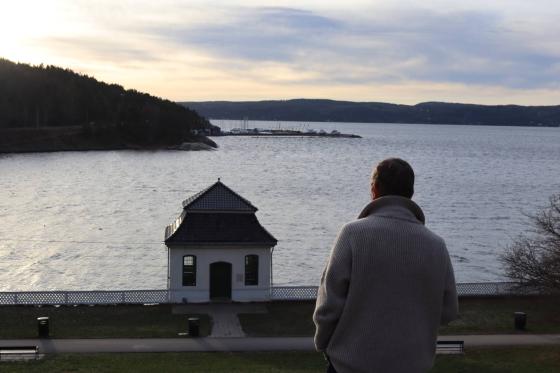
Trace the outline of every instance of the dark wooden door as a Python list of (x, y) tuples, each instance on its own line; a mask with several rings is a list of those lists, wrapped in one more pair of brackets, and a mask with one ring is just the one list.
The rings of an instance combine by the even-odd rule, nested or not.
[(232, 267), (231, 263), (223, 262), (218, 262), (210, 264), (210, 300), (231, 300), (232, 272)]

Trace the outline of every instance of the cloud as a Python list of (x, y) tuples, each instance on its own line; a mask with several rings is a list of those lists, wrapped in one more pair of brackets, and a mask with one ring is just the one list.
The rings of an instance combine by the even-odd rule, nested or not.
[(137, 62), (147, 63), (160, 60), (156, 53), (148, 48), (143, 48), (139, 45), (131, 44), (125, 40), (114, 40), (80, 36), (74, 37), (66, 36), (68, 37), (51, 37), (38, 40), (42, 47), (59, 51), (60, 54), (70, 56), (78, 56), (85, 61), (92, 60), (100, 63), (107, 62), (118, 64), (127, 64), (133, 62)]
[[(367, 84), (404, 81), (428, 81), (483, 85), (498, 85), (514, 88), (529, 88), (557, 86), (555, 77), (560, 59), (558, 51), (535, 47), (530, 34), (519, 31), (496, 11), (441, 11), (421, 9), (397, 10), (385, 10), (355, 19), (323, 15), (312, 11), (291, 8), (265, 7), (261, 8), (231, 8), (216, 21), (156, 30), (160, 36), (185, 48), (194, 48), (215, 57), (216, 68), (234, 71), (240, 66), (244, 66), (247, 74), (263, 63), (276, 63), (294, 71), (311, 72), (307, 80), (294, 79), (293, 83), (322, 84)], [(271, 76), (270, 81), (278, 80)]]
[(505, 19), (494, 13), (478, 11), (467, 11), (443, 13), (432, 11), (420, 11), (415, 13), (403, 14), (392, 17), (393, 24), (388, 24), (379, 19), (377, 27), (363, 27), (363, 33), (379, 37), (382, 43), (383, 54), (371, 49), (371, 56), (387, 62), (411, 61), (409, 65), (402, 65), (396, 70), (407, 79), (441, 82), (448, 82), (469, 84), (500, 85), (515, 88), (531, 88), (552, 84), (552, 68), (559, 60), (558, 55), (545, 51), (540, 51), (532, 45), (530, 37), (515, 30)]
[[(280, 8), (271, 0), (217, 0), (210, 4), (202, 0), (163, 0), (157, 3), (137, 0), (111, 1), (55, 0), (38, 8), (27, 3), (5, 8), (0, 15), (5, 32), (0, 37), (0, 51), (5, 57), (35, 63), (52, 63), (71, 68), (100, 78), (177, 99), (229, 99), (286, 98), (300, 96), (357, 99), (383, 99), (385, 92), (392, 92), (392, 101), (445, 99), (446, 92), (458, 102), (462, 95), (471, 102), (486, 91), (496, 93), (495, 102), (506, 100), (508, 95), (527, 102), (536, 95), (550, 103), (559, 98), (560, 82), (557, 78), (560, 68), (560, 24), (556, 20), (559, 6), (549, 0), (535, 0), (537, 4), (514, 0), (488, 3), (480, 0), (459, 3), (437, 0), (391, 2), (384, 0), (350, 0), (346, 3), (286, 0)], [(487, 94), (483, 100), (492, 100)]]
[(205, 24), (199, 24), (192, 27), (187, 26), (179, 28), (163, 29), (157, 30), (161, 35), (174, 41), (186, 47), (193, 47), (204, 50), (210, 53), (228, 58), (243, 59), (250, 61), (265, 61), (288, 62), (293, 61), (296, 56), (314, 47), (322, 36), (329, 35), (339, 28), (339, 22), (307, 11), (289, 8), (271, 7), (264, 8), (237, 8), (229, 10), (220, 14), (220, 20), (214, 23), (210, 20)]

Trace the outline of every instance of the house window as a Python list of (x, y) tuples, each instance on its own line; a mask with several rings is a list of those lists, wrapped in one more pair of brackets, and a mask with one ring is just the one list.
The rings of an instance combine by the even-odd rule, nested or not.
[(183, 257), (183, 286), (196, 286), (196, 256), (191, 255), (187, 255)]
[(258, 285), (258, 265), (259, 259), (258, 255), (246, 255), (245, 258), (245, 285)]

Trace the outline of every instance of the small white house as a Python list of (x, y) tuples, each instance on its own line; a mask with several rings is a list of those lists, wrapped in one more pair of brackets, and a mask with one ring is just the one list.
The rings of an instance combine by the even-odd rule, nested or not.
[(168, 287), (173, 301), (194, 303), (216, 301), (230, 301), (245, 302), (270, 300), (272, 252), (277, 241), (259, 222), (255, 214), (258, 209), (219, 180), (214, 184), (183, 202), (183, 211), (174, 223), (167, 227), (165, 233), (165, 243), (168, 249)]

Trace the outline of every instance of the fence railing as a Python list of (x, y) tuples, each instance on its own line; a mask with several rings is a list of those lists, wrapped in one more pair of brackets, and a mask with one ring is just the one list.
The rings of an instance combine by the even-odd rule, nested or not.
[[(72, 305), (135, 304), (171, 303), (171, 290), (137, 290), (103, 291), (42, 291), (20, 292), (0, 292), (0, 305)], [(529, 292), (517, 290), (513, 282), (494, 282), (492, 283), (457, 283), (457, 289), (459, 297), (525, 295)], [(316, 298), (318, 286), (272, 286), (270, 296), (272, 300), (311, 300)]]
[(169, 290), (124, 290), (122, 291), (51, 291), (29, 292), (0, 292), (0, 305), (53, 305), (106, 304), (136, 304), (159, 303), (169, 303)]
[(317, 295), (318, 287), (316, 286), (276, 286), (271, 288), (271, 300), (309, 300), (316, 299)]
[(516, 283), (512, 282), (489, 282), (485, 283), (457, 283), (457, 292), (460, 297), (489, 296), (497, 296), (520, 295), (526, 295), (530, 292), (526, 290), (521, 290), (516, 287)]
[[(457, 283), (457, 292), (459, 297), (492, 296), (524, 295), (528, 293), (519, 290), (515, 287), (515, 283), (511, 282), (489, 282), (487, 283)], [(274, 300), (307, 300), (316, 298), (318, 287), (292, 286), (287, 286), (285, 287), (273, 287), (271, 290), (271, 298)]]

